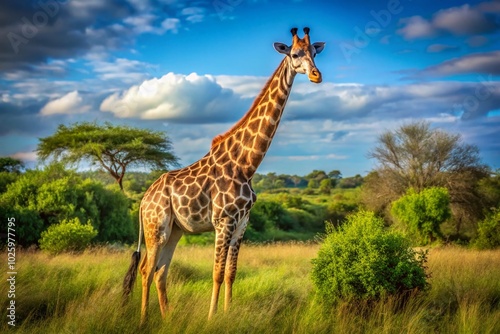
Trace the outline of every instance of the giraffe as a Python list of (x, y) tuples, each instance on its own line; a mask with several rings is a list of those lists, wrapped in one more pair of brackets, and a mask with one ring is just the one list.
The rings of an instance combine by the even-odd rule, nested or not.
[[(225, 282), (224, 310), (227, 310), (232, 298), (232, 286), (236, 276), (238, 254), (242, 238), (249, 220), (249, 212), (256, 200), (256, 195), (251, 186), (251, 180), (268, 149), (279, 124), (295, 77), (297, 73), (306, 74), (312, 83), (321, 83), (322, 75), (315, 65), (314, 57), (323, 50), (325, 43), (319, 42), (311, 44), (309, 36), (310, 28), (304, 28), (305, 37), (301, 38), (297, 35), (297, 28), (292, 28), (292, 46), (281, 43), (274, 43), (275, 51), (286, 55), (255, 100), (249, 110), (238, 122), (225, 133), (214, 138), (209, 151), (203, 158), (186, 167), (163, 174), (147, 190), (140, 204), (139, 223), (140, 228), (138, 246), (132, 257), (132, 261), (123, 283), (125, 301), (131, 291), (139, 268), (142, 278), (142, 295), (141, 324), (146, 320), (150, 288), (154, 279), (157, 289), (161, 314), (164, 318), (167, 311), (166, 279), (169, 266), (177, 244), (183, 233), (199, 233), (215, 230), (215, 245), (213, 271), (213, 286), (209, 314), (209, 320), (217, 311), (220, 288)], [(142, 234), (145, 240), (146, 253), (142, 260), (140, 253)]]

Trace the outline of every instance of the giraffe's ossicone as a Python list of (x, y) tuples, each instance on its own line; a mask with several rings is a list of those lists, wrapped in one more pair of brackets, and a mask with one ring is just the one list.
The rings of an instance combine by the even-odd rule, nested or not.
[[(140, 207), (140, 231), (137, 251), (133, 255), (130, 267), (124, 281), (124, 297), (130, 294), (135, 280), (137, 268), (140, 267), (143, 287), (141, 321), (145, 322), (151, 284), (155, 280), (161, 312), (164, 317), (167, 310), (166, 279), (169, 266), (176, 246), (183, 233), (197, 233), (215, 230), (215, 250), (213, 272), (213, 287), (209, 318), (213, 316), (217, 309), (220, 286), (225, 282), (225, 309), (227, 309), (232, 297), (232, 285), (236, 277), (237, 261), (240, 244), (248, 222), (251, 209), (256, 200), (256, 195), (251, 186), (252, 177), (265, 156), (277, 129), (295, 77), (297, 73), (306, 74), (311, 82), (318, 83), (322, 82), (322, 75), (315, 65), (314, 57), (323, 50), (325, 44), (321, 42), (310, 44), (309, 28), (304, 28), (304, 38), (298, 38), (296, 27), (291, 30), (293, 38), (291, 47), (281, 43), (274, 43), (275, 49), (286, 56), (265, 85), (246, 114), (227, 132), (214, 138), (210, 150), (204, 157), (187, 167), (166, 173), (153, 183), (143, 197)], [(142, 234), (145, 240), (146, 251), (139, 267)]]

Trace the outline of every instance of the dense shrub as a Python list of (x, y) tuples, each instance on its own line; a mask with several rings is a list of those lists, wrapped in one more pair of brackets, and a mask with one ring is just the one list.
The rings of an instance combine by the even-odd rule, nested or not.
[(90, 223), (90, 221), (83, 225), (78, 218), (75, 218), (70, 220), (64, 220), (59, 224), (51, 225), (46, 231), (42, 232), (40, 241), (39, 242), (41, 249), (50, 253), (55, 254), (68, 251), (81, 251), (90, 245), (91, 240), (97, 235), (97, 232)]
[[(262, 201), (257, 201), (251, 211), (250, 224), (256, 227), (260, 224), (264, 223), (265, 229), (269, 229), (276, 228), (286, 231), (298, 228), (295, 223), (297, 223), (290, 216), (285, 209), (282, 204), (276, 201), (268, 200), (260, 200)], [(262, 220), (256, 224), (256, 218)]]
[[(52, 165), (43, 170), (28, 171), (20, 176), (16, 181), (8, 185), (6, 192), (0, 194), (0, 219), (6, 221), (8, 217), (16, 218), (16, 230), (19, 245), (28, 246), (38, 241), (43, 231), (53, 224), (57, 224), (63, 220), (78, 218), (82, 222), (91, 221), (98, 234), (95, 241), (102, 242), (111, 242), (115, 241), (130, 242), (134, 240), (136, 236), (129, 211), (129, 202), (125, 195), (119, 191), (117, 187), (106, 187), (99, 182), (89, 179), (82, 179), (76, 172), (65, 170), (61, 165)], [(6, 227), (0, 224), (0, 233), (5, 233)]]
[[(299, 229), (305, 231), (318, 231), (316, 224), (316, 217), (310, 213), (304, 210), (294, 208), (290, 208), (286, 211), (291, 218), (294, 223), (292, 224)], [(325, 225), (321, 223), (322, 227)]]
[(500, 246), (500, 209), (496, 209), (490, 216), (486, 218), (478, 224), (478, 233), (476, 238), (473, 243), (473, 246), (480, 249), (492, 249)]
[(426, 253), (422, 252), (417, 252), (411, 249), (409, 240), (397, 233), (385, 231), (382, 219), (378, 218), (371, 212), (361, 211), (355, 214), (348, 216), (346, 222), (335, 230), (331, 224), (327, 235), (318, 253), (318, 257), (313, 260), (312, 278), (320, 298), (328, 302), (335, 302), (340, 299), (374, 299), (386, 295), (399, 293), (413, 289), (423, 289), (427, 286), (425, 269)]
[(0, 171), (0, 193), (2, 193), (6, 191), (8, 185), (16, 181), (19, 176), (19, 174), (15, 173)]
[(271, 226), (265, 226), (268, 225), (267, 218), (264, 213), (260, 210), (253, 208), (250, 212), (249, 224), (247, 228), (248, 229), (252, 228), (251, 229), (257, 232), (263, 232), (268, 228)]
[(417, 237), (422, 244), (427, 244), (442, 238), (440, 227), (441, 224), (451, 217), (450, 202), (450, 197), (447, 189), (443, 187), (430, 187), (417, 192), (411, 187), (405, 195), (392, 203), (391, 213), (399, 220), (406, 224), (413, 235)]
[(334, 225), (338, 225), (345, 220), (346, 216), (358, 210), (358, 204), (352, 201), (348, 201), (343, 199), (340, 199), (328, 205), (327, 210), (327, 220), (332, 222)]

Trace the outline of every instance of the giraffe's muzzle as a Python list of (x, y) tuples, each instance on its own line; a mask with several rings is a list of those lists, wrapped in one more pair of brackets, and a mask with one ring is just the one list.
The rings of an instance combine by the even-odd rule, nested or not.
[(322, 75), (320, 71), (316, 68), (313, 68), (310, 72), (308, 76), (309, 80), (314, 83), (321, 83), (322, 81)]

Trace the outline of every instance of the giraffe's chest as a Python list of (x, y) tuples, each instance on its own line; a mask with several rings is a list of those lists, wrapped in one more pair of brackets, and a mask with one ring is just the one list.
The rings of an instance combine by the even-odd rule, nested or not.
[(218, 219), (228, 217), (235, 221), (240, 221), (247, 217), (252, 207), (256, 200), (256, 196), (251, 186), (249, 181), (240, 181), (236, 179), (220, 179), (215, 182), (215, 186), (212, 192), (212, 207), (213, 213), (212, 215), (213, 219)]

